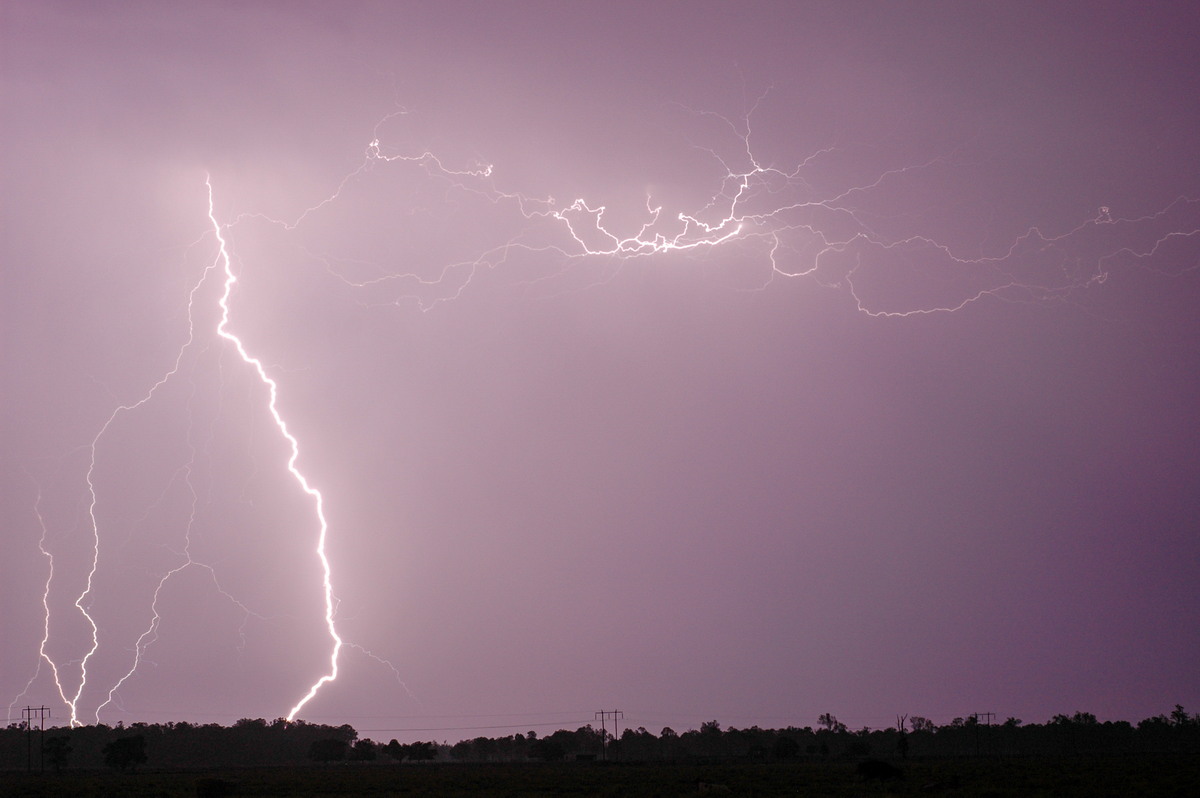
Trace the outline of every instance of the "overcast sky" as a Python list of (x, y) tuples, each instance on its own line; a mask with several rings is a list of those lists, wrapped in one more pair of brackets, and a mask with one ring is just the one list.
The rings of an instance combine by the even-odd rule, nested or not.
[(352, 724), (368, 737), (449, 739), (581, 726), (598, 710), (623, 709), (627, 726), (805, 726), (830, 711), (853, 728), (889, 726), (900, 712), (945, 721), (979, 711), (1040, 722), (1061, 711), (1132, 720), (1200, 702), (1200, 142), (1197, 136), (1200, 12), (1182, 3), (74, 3), (16, 1), (0, 9), (4, 188), (0, 253), (1, 693), (14, 720), (26, 704), (51, 706), (55, 722), (231, 721), (286, 716), (331, 666), (315, 505), (288, 470), (289, 445), (269, 411), (269, 386), (217, 327), (229, 268), (227, 327), (278, 387), (277, 409), (299, 447), (296, 468), (323, 497), (340, 673), (297, 712), (307, 721)]

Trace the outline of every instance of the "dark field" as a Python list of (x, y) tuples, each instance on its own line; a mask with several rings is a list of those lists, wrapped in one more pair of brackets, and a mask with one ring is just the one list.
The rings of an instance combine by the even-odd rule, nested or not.
[(0, 795), (9, 796), (325, 796), (675, 796), (698, 795), (781, 796), (1189, 796), (1200, 795), (1200, 757), (1192, 755), (1159, 756), (941, 760), (903, 763), (903, 780), (867, 781), (858, 775), (854, 763), (606, 765), (599, 763), (521, 764), (341, 764), (321, 767), (244, 769), (213, 771), (148, 771), (125, 775), (108, 772), (71, 772), (43, 775), (7, 772), (0, 776)]

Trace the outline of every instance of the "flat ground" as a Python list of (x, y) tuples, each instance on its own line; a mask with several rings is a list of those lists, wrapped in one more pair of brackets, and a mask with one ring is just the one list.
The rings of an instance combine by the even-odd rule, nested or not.
[(0, 796), (103, 796), (248, 796), (680, 796), (697, 795), (764, 796), (1019, 796), (1023, 798), (1077, 796), (1200, 796), (1200, 757), (1191, 755), (1160, 756), (941, 760), (902, 762), (903, 780), (865, 781), (856, 774), (854, 763), (736, 764), (605, 764), (601, 763), (515, 764), (339, 764), (321, 767), (263, 768), (211, 771), (160, 771), (145, 769), (132, 775), (107, 772), (0, 773)]

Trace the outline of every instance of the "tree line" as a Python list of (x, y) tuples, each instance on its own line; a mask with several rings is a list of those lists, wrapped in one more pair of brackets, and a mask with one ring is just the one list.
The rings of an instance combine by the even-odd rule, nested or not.
[(704, 723), (699, 728), (678, 733), (667, 726), (657, 735), (641, 727), (626, 729), (617, 737), (588, 725), (573, 731), (561, 730), (540, 738), (533, 732), (496, 738), (481, 737), (456, 743), (445, 752), (452, 761), (498, 761), (604, 759), (634, 762), (727, 760), (760, 761), (812, 761), (840, 759), (931, 757), (1165, 753), (1178, 752), (1200, 753), (1200, 714), (1190, 715), (1178, 704), (1171, 713), (1148, 718), (1135, 725), (1125, 721), (1101, 722), (1090, 712), (1056, 715), (1045, 724), (1025, 724), (1015, 717), (993, 724), (976, 716), (957, 718), (941, 727), (923, 716), (898, 716), (895, 726), (883, 729), (864, 728), (852, 730), (830, 713), (819, 715), (816, 727), (758, 728), (722, 728), (717, 720)]
[(1100, 721), (1090, 712), (1056, 715), (1044, 724), (1026, 724), (1012, 717), (1000, 722), (971, 715), (940, 726), (921, 716), (898, 716), (891, 728), (851, 730), (831, 713), (819, 714), (816, 726), (774, 729), (722, 727), (715, 719), (680, 734), (666, 726), (656, 735), (643, 727), (627, 728), (618, 736), (589, 724), (539, 737), (536, 732), (466, 739), (456, 743), (377, 741), (359, 737), (352, 725), (332, 726), (285, 720), (242, 719), (229, 727), (185, 723), (99, 725), (39, 730), (13, 724), (0, 731), (0, 768), (60, 770), (68, 768), (134, 770), (143, 765), (159, 768), (191, 768), (350, 763), (500, 762), (609, 760), (631, 762), (743, 761), (778, 762), (878, 758), (1168, 753), (1200, 753), (1200, 714), (1189, 714), (1178, 704), (1173, 711), (1132, 724), (1125, 721)]
[(280, 719), (270, 722), (260, 719), (242, 719), (229, 727), (213, 724), (192, 724), (187, 722), (115, 724), (28, 730), (20, 724), (13, 724), (0, 731), (0, 769), (26, 768), (31, 762), (35, 769), (60, 770), (65, 768), (134, 770), (140, 766), (171, 768), (232, 767), (248, 765), (295, 765), (310, 762), (312, 746), (322, 740), (337, 740), (351, 745), (357, 738), (357, 733), (350, 725), (332, 726)]

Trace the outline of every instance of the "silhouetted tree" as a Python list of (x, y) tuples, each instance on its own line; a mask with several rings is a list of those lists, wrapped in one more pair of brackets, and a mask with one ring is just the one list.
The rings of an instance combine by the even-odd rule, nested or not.
[(416, 741), (408, 746), (408, 755), (411, 760), (418, 761), (431, 761), (437, 757), (437, 745), (433, 742), (426, 742)]
[(343, 760), (346, 756), (348, 745), (346, 741), (335, 738), (316, 739), (311, 743), (308, 754), (309, 758), (317, 762), (325, 763)]
[(930, 732), (934, 731), (936, 727), (933, 721), (927, 718), (919, 716), (912, 716), (909, 720), (909, 726), (913, 732)]
[(407, 746), (401, 745), (396, 739), (392, 739), (382, 750), (391, 758), (398, 762), (402, 761), (408, 754)]
[(1052, 717), (1050, 723), (1054, 725), (1069, 725), (1088, 726), (1097, 725), (1098, 721), (1095, 715), (1091, 713), (1077, 711), (1071, 717), (1063, 714), (1057, 714)]
[(566, 752), (563, 746), (551, 737), (536, 740), (531, 744), (529, 749), (531, 757), (545, 762), (560, 761), (565, 758)]
[(105, 745), (102, 751), (106, 765), (124, 771), (130, 771), (135, 770), (137, 765), (145, 763), (147, 759), (145, 752), (145, 737), (141, 734), (134, 736), (119, 738)]
[(60, 772), (67, 765), (72, 748), (68, 736), (56, 736), (47, 739), (43, 745), (43, 754), (56, 772)]
[(642, 726), (636, 729), (626, 728), (623, 732), (620, 739), (621, 757), (627, 761), (651, 761), (659, 758), (659, 740)]
[(800, 744), (790, 736), (780, 735), (776, 739), (772, 748), (772, 754), (774, 758), (782, 760), (791, 760), (798, 756), (800, 751)]
[(854, 737), (848, 742), (845, 753), (851, 756), (860, 757), (870, 755), (870, 729), (866, 727), (854, 733)]
[(828, 731), (839, 733), (843, 733), (847, 731), (846, 725), (842, 723), (833, 715), (829, 713), (824, 713), (818, 717), (818, 723)]
[(374, 761), (377, 757), (376, 745), (371, 740), (365, 739), (359, 739), (353, 744), (348, 753), (348, 759), (351, 761)]
[(497, 747), (496, 741), (487, 737), (481, 736), (474, 739), (471, 743), (474, 758), (479, 761), (489, 761), (494, 757)]

